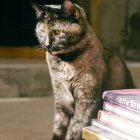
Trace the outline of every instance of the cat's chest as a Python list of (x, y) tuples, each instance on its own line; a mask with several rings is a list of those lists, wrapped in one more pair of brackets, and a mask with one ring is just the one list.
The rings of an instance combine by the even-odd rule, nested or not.
[(64, 61), (62, 61), (58, 59), (50, 59), (49, 62), (49, 66), (51, 74), (53, 77), (68, 81), (72, 79), (76, 74), (76, 70), (75, 70), (74, 66)]

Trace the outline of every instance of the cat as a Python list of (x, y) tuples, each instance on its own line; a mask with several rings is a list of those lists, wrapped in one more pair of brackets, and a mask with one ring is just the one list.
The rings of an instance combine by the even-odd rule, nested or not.
[(82, 128), (90, 124), (91, 119), (97, 115), (97, 111), (102, 107), (102, 92), (106, 90), (129, 88), (135, 88), (131, 75), (125, 64), (119, 55), (110, 50), (111, 49), (104, 48), (96, 36), (93, 30), (87, 21), (86, 16), (84, 9), (69, 0), (64, 0), (61, 5), (41, 5), (34, 2), (33, 7), (35, 9), (38, 22), (36, 26), (36, 34), (39, 41), (42, 47), (46, 52), (46, 59), (48, 64), (51, 77), (55, 100), (55, 112), (53, 132), (52, 140), (82, 140)]

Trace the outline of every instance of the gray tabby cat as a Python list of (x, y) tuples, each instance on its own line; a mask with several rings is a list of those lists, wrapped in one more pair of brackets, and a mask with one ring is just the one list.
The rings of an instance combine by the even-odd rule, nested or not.
[(127, 88), (134, 88), (133, 82), (129, 72), (126, 66), (119, 56), (111, 51), (102, 47), (101, 43), (100, 43), (91, 27), (88, 23), (86, 17), (85, 12), (82, 8), (77, 5), (73, 4), (70, 0), (64, 0), (63, 5), (49, 6), (45, 6), (37, 4), (33, 4), (33, 7), (36, 11), (38, 22), (36, 28), (36, 33), (39, 41), (41, 45), (46, 51), (47, 55), (46, 55), (52, 81), (55, 97), (55, 115), (53, 132), (53, 136), (52, 140), (81, 140), (82, 127), (89, 125), (91, 120), (96, 114), (99, 108), (102, 107), (102, 101), (101, 97), (104, 90), (118, 89)]

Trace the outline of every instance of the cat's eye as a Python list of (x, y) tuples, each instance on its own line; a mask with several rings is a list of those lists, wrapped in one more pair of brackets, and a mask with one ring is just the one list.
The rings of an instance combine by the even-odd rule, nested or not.
[(63, 30), (60, 31), (60, 36), (63, 36), (65, 34)]
[(42, 30), (40, 30), (40, 33), (45, 36), (47, 34)]

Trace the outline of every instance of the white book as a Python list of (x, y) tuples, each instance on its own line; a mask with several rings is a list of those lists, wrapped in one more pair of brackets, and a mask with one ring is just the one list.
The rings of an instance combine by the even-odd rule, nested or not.
[(121, 106), (115, 104), (110, 102), (104, 102), (103, 105), (103, 109), (107, 111), (109, 111), (116, 114), (124, 117), (135, 122), (136, 122), (140, 123), (140, 113), (138, 113), (136, 112)]
[(112, 127), (99, 121), (95, 119), (94, 120), (93, 118), (92, 123), (91, 125), (95, 126), (110, 132), (123, 138), (127, 140), (140, 140), (132, 136), (122, 132), (116, 129), (112, 128), (110, 128)]
[(85, 127), (83, 128), (82, 137), (84, 140), (128, 140), (126, 139), (125, 139), (114, 134), (110, 132), (100, 128), (96, 126), (87, 126), (89, 127)]
[(103, 110), (99, 110), (98, 115), (98, 120), (110, 126), (115, 129), (119, 130), (125, 133), (127, 133), (127, 134), (137, 138), (140, 140), (140, 123), (137, 123), (128, 119), (127, 119), (124, 117), (114, 114), (114, 113)]

